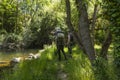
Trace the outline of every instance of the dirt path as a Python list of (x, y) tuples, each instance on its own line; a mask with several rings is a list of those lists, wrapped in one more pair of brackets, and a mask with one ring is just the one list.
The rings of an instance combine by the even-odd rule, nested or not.
[(58, 69), (57, 78), (59, 80), (68, 80), (67, 75), (68, 74), (64, 71), (63, 70), (63, 66), (60, 62), (58, 65)]

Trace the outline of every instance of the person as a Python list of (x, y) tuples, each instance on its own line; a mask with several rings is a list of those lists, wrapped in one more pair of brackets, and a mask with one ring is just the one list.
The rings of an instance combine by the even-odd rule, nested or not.
[(61, 29), (60, 27), (57, 27), (54, 32), (52, 32), (55, 36), (55, 42), (56, 44), (58, 57), (59, 61), (61, 61), (61, 51), (63, 54), (66, 61), (67, 59), (64, 49), (64, 33)]
[(72, 56), (72, 47), (74, 43), (74, 40), (72, 32), (69, 30), (68, 33), (68, 39), (67, 43), (68, 47), (68, 51), (70, 55), (71, 58)]

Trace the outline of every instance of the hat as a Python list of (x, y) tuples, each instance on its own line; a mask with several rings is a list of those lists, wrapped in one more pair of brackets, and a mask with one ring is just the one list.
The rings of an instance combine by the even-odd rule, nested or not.
[(60, 27), (56, 27), (55, 30), (57, 31), (61, 31), (61, 28)]

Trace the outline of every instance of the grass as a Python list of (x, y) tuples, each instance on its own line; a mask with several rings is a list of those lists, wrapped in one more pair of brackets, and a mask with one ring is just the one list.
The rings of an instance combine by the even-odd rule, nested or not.
[(15, 71), (12, 75), (10, 74), (11, 75), (7, 74), (7, 76), (5, 73), (6, 78), (5, 76), (5, 80), (56, 80), (56, 75), (57, 71), (56, 73), (57, 69), (56, 71), (57, 67), (55, 66), (57, 66), (54, 60), (53, 59), (53, 55), (52, 57), (53, 50), (50, 50), (46, 49), (45, 51), (41, 53), (41, 55), (40, 59), (38, 59), (30, 61), (29, 60), (27, 61), (21, 62), (23, 63), (18, 64), (18, 66), (15, 70)]
[(87, 57), (83, 54), (82, 53), (81, 51), (76, 48), (74, 48), (73, 51), (73, 58), (69, 60), (68, 61), (68, 62), (65, 66), (65, 70), (68, 74), (69, 80), (93, 80), (94, 76), (92, 71), (90, 63)]
[[(106, 64), (107, 62), (101, 59), (96, 60), (95, 66), (94, 67), (92, 66), (91, 65), (86, 55), (84, 55), (78, 47), (74, 47), (73, 50), (73, 58), (69, 58), (67, 59), (69, 60), (65, 61), (62, 55), (62, 61), (58, 61), (58, 58), (55, 56), (54, 51), (54, 46), (50, 48), (45, 48), (45, 51), (41, 53), (38, 51), (41, 55), (40, 59), (38, 59), (30, 61), (26, 61), (22, 62), (16, 66), (13, 73), (11, 74), (7, 74), (7, 72), (5, 72), (3, 80), (62, 80), (58, 78), (58, 73), (61, 69), (66, 75), (67, 73), (67, 80), (116, 80), (114, 73), (114, 71), (112, 65)], [(67, 48), (65, 48), (65, 51), (68, 56), (69, 54), (67, 52)]]

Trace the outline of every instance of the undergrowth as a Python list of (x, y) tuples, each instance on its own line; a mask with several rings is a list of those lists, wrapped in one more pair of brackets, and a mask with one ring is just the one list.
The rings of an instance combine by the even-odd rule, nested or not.
[[(84, 55), (81, 51), (81, 50), (76, 47), (73, 48), (73, 52), (72, 56), (74, 57), (70, 58), (68, 53), (67, 52), (67, 48), (65, 48), (65, 51), (67, 55), (68, 59), (69, 60), (65, 61), (62, 55), (62, 61), (58, 61), (58, 59), (57, 55), (54, 54), (55, 51), (53, 47), (50, 48), (46, 48), (44, 52), (40, 53), (41, 52), (37, 52), (41, 54), (41, 57), (39, 59), (33, 60), (24, 61), (19, 64), (15, 68), (12, 74), (7, 74), (6, 71), (4, 75), (7, 76), (2, 80), (61, 80), (58, 77), (58, 72), (60, 68), (66, 75), (67, 73), (67, 79), (70, 80), (116, 80), (116, 75), (115, 77), (112, 63), (108, 63), (108, 62), (100, 58), (98, 58), (95, 62), (94, 66), (91, 66), (91, 65), (86, 55)], [(61, 68), (60, 67), (61, 65)]]

